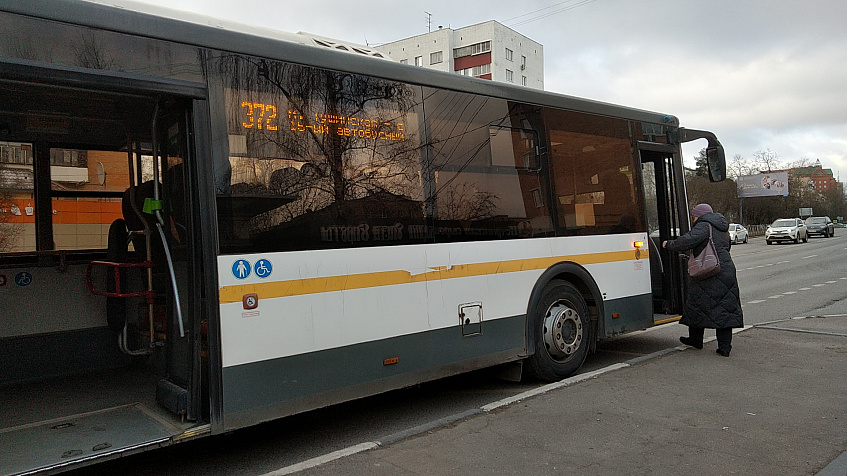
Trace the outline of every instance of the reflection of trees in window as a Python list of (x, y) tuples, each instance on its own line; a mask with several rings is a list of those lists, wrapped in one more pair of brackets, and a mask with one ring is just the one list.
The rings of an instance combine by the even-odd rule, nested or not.
[(0, 43), (0, 56), (7, 56), (50, 63), (69, 65), (87, 68), (138, 73), (198, 82), (204, 82), (204, 77), (200, 67), (200, 49), (182, 44), (106, 31), (81, 27), (17, 15), (0, 15), (0, 29), (3, 33), (3, 39)]
[[(227, 103), (231, 149), (232, 185), (229, 193), (235, 195), (247, 188), (253, 193), (290, 195), (291, 202), (266, 213), (256, 225), (262, 228), (286, 221), (303, 214), (325, 208), (334, 202), (355, 200), (382, 193), (421, 201), (420, 172), (421, 163), (417, 111), (419, 99), (415, 89), (405, 84), (381, 79), (278, 62), (255, 61), (236, 56), (222, 56), (216, 60), (219, 72), (227, 83)], [(232, 145), (243, 137), (243, 151)]]
[(427, 168), (429, 178), (426, 182), (429, 188), (427, 195), (430, 212), (437, 220), (476, 220), (488, 218), (496, 214), (498, 196), (491, 190), (487, 190), (480, 182), (484, 174), (490, 172), (491, 158), (489, 124), (509, 126), (509, 116), (505, 101), (449, 91), (432, 90), (427, 93), (426, 102), (429, 130), (429, 150)]
[(98, 38), (95, 33), (91, 32), (86, 34), (82, 34), (79, 43), (75, 43), (73, 46), (76, 58), (76, 64), (81, 67), (104, 70), (120, 70), (117, 63), (105, 47), (103, 40)]
[[(428, 131), (429, 159), (425, 171), (429, 213), (435, 220), (463, 221), (472, 235), (465, 239), (486, 239), (499, 236), (516, 236), (497, 234), (495, 228), (510, 227), (514, 230), (520, 229), (521, 236), (538, 236), (551, 230), (549, 212), (544, 205), (536, 155), (536, 131), (543, 130), (536, 108), (500, 99), (442, 90), (426, 90), (426, 104)], [(536, 198), (542, 199), (540, 207)]]
[(454, 183), (442, 189), (439, 194), (440, 205), (438, 218), (442, 220), (480, 220), (493, 217), (497, 209), (497, 196), (487, 190), (479, 190), (472, 184), (466, 182), (462, 183)]

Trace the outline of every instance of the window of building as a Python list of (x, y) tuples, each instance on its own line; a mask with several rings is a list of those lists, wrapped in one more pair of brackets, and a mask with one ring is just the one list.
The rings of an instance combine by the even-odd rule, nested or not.
[(415, 65), (418, 66), (423, 66), (423, 63), (422, 56), (416, 56), (415, 59)]
[(32, 150), (32, 144), (5, 142), (0, 142), (0, 163), (8, 164), (33, 165)]
[(513, 71), (506, 69), (505, 74), (506, 81), (513, 82)]
[(505, 56), (506, 60), (511, 61), (513, 60), (513, 52), (511, 49), (507, 48), (505, 50)]
[(463, 75), (476, 77), (491, 73), (491, 63), (482, 65), (457, 71), (457, 73)]
[(408, 59), (403, 59), (399, 61), (401, 65), (402, 64), (408, 64)]
[(455, 48), (453, 51), (454, 55), (454, 58), (458, 58), (468, 56), (479, 54), (491, 51), (491, 41), (486, 41), (459, 48)]
[(526, 68), (526, 56), (521, 55), (521, 70), (525, 70)]
[(430, 54), (430, 64), (435, 64), (442, 63), (443, 61), (443, 51), (437, 51), (439, 52), (434, 52)]
[(526, 76), (522, 76), (521, 79), (521, 85), (523, 86), (527, 86), (527, 78)]

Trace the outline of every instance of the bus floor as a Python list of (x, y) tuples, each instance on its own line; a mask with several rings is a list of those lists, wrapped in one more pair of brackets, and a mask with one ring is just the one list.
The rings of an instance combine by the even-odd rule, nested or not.
[(167, 440), (195, 426), (196, 422), (184, 422), (157, 404), (155, 399), (157, 376), (147, 369), (139, 367), (118, 369), (88, 374), (1, 386), (0, 392), (0, 447), (5, 448), (4, 463), (0, 475), (13, 474), (65, 464), (114, 451)]

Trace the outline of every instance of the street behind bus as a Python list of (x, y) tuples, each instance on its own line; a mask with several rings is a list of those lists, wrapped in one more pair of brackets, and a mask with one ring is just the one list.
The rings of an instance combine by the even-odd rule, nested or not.
[[(734, 335), (732, 355), (726, 359), (715, 354), (713, 341), (700, 351), (680, 346), (678, 339), (687, 329), (674, 323), (602, 342), (581, 373), (602, 372), (587, 379), (575, 377), (573, 382), (531, 397), (484, 411), (485, 406), (545, 386), (538, 382), (512, 383), (498, 380), (491, 371), (480, 371), (300, 415), (240, 431), (124, 458), (95, 468), (98, 473), (149, 474), (281, 474), (304, 468), (299, 474), (667, 474), (816, 474), (847, 449), (845, 357), (847, 350), (847, 230), (837, 229), (835, 238), (811, 238), (808, 243), (767, 246), (761, 237), (732, 247), (748, 329)], [(377, 447), (311, 467), (336, 451)]]

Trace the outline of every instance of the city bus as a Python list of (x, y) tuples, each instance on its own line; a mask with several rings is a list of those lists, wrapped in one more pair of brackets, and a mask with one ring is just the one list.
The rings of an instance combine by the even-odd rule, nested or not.
[(674, 116), (403, 65), (368, 47), (244, 26), (141, 5), (114, 6), (77, 0), (0, 1), (0, 443), (0, 474), (51, 473), (236, 429), (354, 399), (490, 366), (509, 379), (561, 380), (578, 371), (599, 340), (678, 319), (685, 297), (685, 264), (657, 244), (690, 228), (680, 144), (703, 138), (712, 181), (724, 180), (724, 151), (712, 132), (682, 128)]

